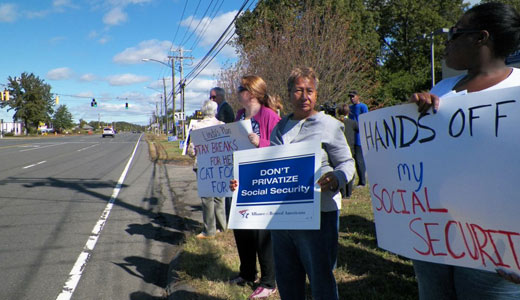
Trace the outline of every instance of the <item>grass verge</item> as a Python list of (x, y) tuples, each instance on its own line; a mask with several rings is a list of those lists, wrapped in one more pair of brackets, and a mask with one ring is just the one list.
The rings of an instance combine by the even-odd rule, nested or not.
[[(377, 247), (371, 204), (368, 187), (356, 189), (351, 198), (343, 201), (343, 208), (340, 215), (340, 227), (338, 257), (338, 264), (335, 274), (337, 280), (340, 299), (378, 299), (418, 299), (418, 294), (412, 264), (408, 259), (392, 254)], [(217, 238), (209, 240), (198, 240), (192, 236), (187, 239), (184, 250), (180, 257), (178, 269), (181, 280), (189, 282), (197, 291), (197, 299), (246, 299), (253, 290), (248, 287), (239, 287), (230, 285), (225, 282), (238, 274), (239, 262), (232, 231), (218, 234)], [(279, 299), (278, 294), (268, 299)]]
[[(369, 191), (368, 187), (355, 189), (351, 198), (343, 201), (343, 207), (340, 214), (340, 222), (338, 256), (338, 262), (335, 274), (338, 285), (340, 299), (367, 300), (397, 300), (418, 299), (418, 293), (412, 265), (408, 259), (392, 254), (377, 247), (375, 228)], [(188, 294), (176, 299), (181, 300), (199, 299), (204, 300), (229, 299), (246, 299), (254, 290), (250, 287), (241, 287), (225, 283), (238, 274), (239, 266), (238, 256), (232, 230), (223, 233), (219, 233), (215, 239), (203, 240), (196, 239), (194, 235), (187, 238), (183, 251), (178, 260), (177, 275), (180, 280), (186, 282), (195, 289), (196, 293)], [(166, 136), (157, 136), (149, 134), (145, 137), (149, 144), (151, 160), (175, 163), (192, 163), (191, 158), (181, 155), (178, 141), (168, 142)], [(279, 299), (279, 294), (271, 296), (268, 300)]]

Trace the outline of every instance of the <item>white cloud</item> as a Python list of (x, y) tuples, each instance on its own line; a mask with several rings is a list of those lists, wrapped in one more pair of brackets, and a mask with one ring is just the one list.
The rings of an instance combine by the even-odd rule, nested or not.
[(0, 22), (6, 22), (4, 23), (14, 22), (18, 17), (17, 8), (15, 4), (7, 3), (3, 4), (0, 4)]
[(46, 77), (51, 80), (64, 80), (71, 79), (74, 75), (73, 71), (70, 68), (64, 67), (60, 68), (58, 68), (51, 70), (47, 73)]
[[(195, 34), (197, 34), (201, 39), (199, 43), (200, 46), (208, 46), (213, 45), (224, 32), (231, 22), (237, 13), (237, 11), (235, 10), (215, 17), (208, 26), (206, 25), (210, 22), (210, 18), (206, 17), (202, 20)], [(188, 27), (189, 30), (194, 31), (199, 23), (201, 19), (196, 19), (192, 15), (181, 22), (182, 26)], [(228, 45), (226, 45), (220, 53), (226, 56), (231, 57), (236, 56), (234, 48)], [(230, 33), (235, 31), (234, 25), (230, 29)], [(206, 28), (205, 32), (201, 35), (201, 28)], [(193, 41), (187, 43), (189, 47)]]
[(149, 77), (132, 74), (127, 73), (127, 74), (116, 75), (110, 76), (107, 79), (110, 85), (115, 86), (131, 85), (133, 84), (145, 82), (150, 80)]
[(146, 58), (153, 59), (166, 62), (165, 59), (167, 59), (168, 53), (172, 45), (169, 41), (148, 40), (140, 43), (135, 47), (131, 47), (126, 49), (122, 52), (115, 55), (113, 59), (115, 63), (127, 64), (131, 64), (142, 63), (142, 59)]
[(118, 25), (128, 20), (128, 15), (123, 11), (122, 7), (113, 7), (103, 18), (103, 23), (107, 25), (113, 26), (114, 25)]
[(89, 82), (94, 81), (98, 79), (96, 75), (89, 73), (87, 74), (83, 74), (85, 75), (80, 76), (79, 80), (82, 81)]

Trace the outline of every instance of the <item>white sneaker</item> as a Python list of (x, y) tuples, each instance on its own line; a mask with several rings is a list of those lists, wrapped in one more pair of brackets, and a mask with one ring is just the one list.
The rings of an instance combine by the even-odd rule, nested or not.
[(276, 288), (271, 289), (260, 286), (256, 288), (256, 289), (249, 297), (249, 299), (257, 299), (266, 298), (268, 297), (276, 292)]

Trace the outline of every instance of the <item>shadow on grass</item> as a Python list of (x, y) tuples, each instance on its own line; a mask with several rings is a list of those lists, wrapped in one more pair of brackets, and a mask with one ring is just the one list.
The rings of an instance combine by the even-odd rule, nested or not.
[(338, 252), (338, 267), (346, 270), (349, 276), (338, 281), (338, 289), (342, 299), (418, 299), (417, 285), (415, 280), (413, 266), (406, 259), (383, 250), (377, 247), (375, 226), (373, 222), (357, 215), (347, 215), (341, 217), (340, 234)]
[[(209, 252), (202, 254), (196, 254), (184, 251), (179, 258), (180, 263), (178, 267), (179, 270), (183, 270), (189, 276), (196, 279), (202, 279), (212, 281), (226, 281), (230, 279), (235, 272), (220, 262), (220, 255), (213, 252)], [(213, 262), (210, 264), (207, 262)]]
[(129, 274), (138, 278), (141, 278), (144, 282), (153, 284), (161, 288), (166, 288), (166, 274), (168, 274), (168, 265), (160, 262), (156, 260), (137, 256), (130, 256), (125, 258), (126, 263), (114, 263)]
[(182, 291), (177, 291), (173, 293), (169, 296), (173, 299), (192, 300), (226, 300), (226, 298), (212, 297), (214, 296), (205, 295), (195, 292), (180, 290)]

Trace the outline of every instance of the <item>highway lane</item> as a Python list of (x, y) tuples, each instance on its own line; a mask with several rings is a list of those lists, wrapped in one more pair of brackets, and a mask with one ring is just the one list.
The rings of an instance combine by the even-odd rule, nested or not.
[[(0, 270), (0, 299), (56, 299), (70, 278), (70, 273), (100, 217), (104, 213), (116, 186), (138, 141), (139, 135), (122, 133), (113, 138), (102, 138), (98, 136), (82, 136), (38, 139), (0, 140)], [(162, 230), (154, 221), (164, 200), (155, 194), (157, 189), (163, 189), (158, 179), (162, 173), (157, 165), (149, 161), (146, 143), (142, 140), (136, 150), (134, 160), (129, 167), (128, 174), (106, 224), (107, 237), (102, 232), (86, 266), (76, 290), (69, 295), (74, 299), (127, 299), (132, 295), (161, 296), (164, 292), (160, 276), (149, 271), (149, 267), (164, 267), (168, 259), (170, 244), (149, 237)]]

